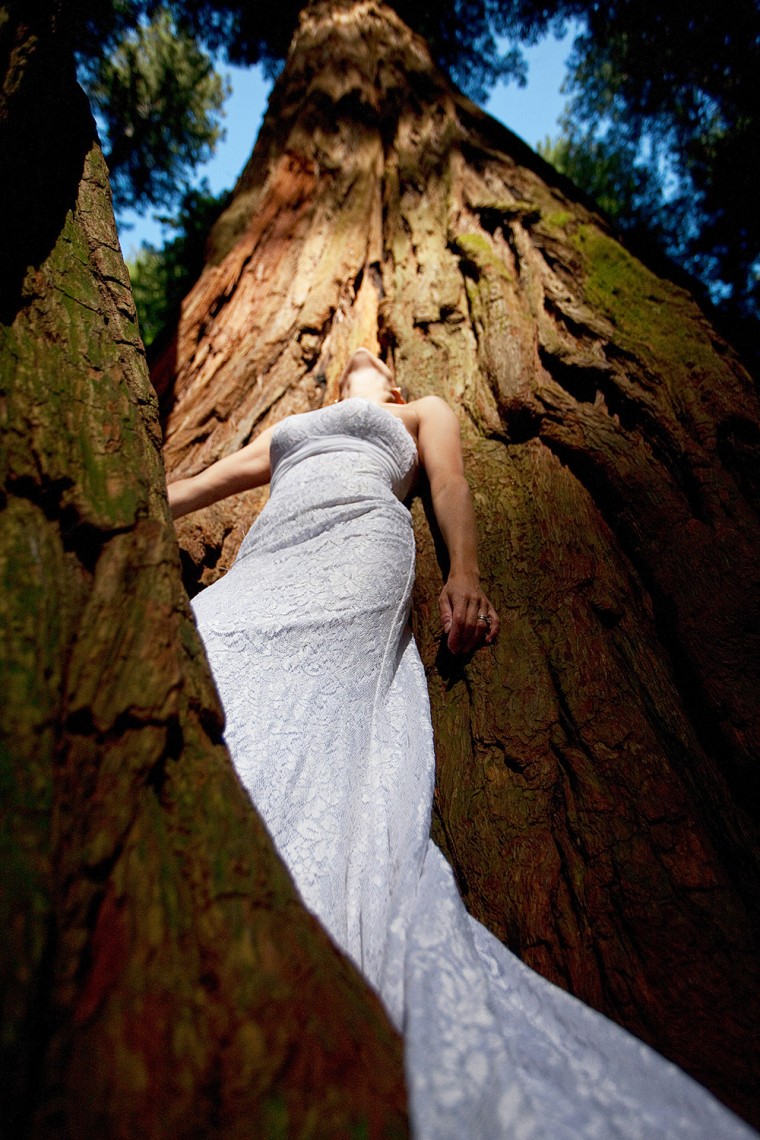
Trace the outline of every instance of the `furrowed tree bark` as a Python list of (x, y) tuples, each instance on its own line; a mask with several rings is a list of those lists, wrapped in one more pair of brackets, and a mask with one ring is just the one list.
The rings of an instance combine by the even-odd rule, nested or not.
[[(464, 663), (449, 660), (441, 647), (437, 607), (441, 546), (422, 492), (413, 505), (419, 549), (414, 627), (429, 673), (438, 758), (435, 835), (453, 864), (469, 908), (529, 964), (643, 1037), (756, 1123), (758, 896), (757, 885), (758, 619), (760, 415), (754, 383), (688, 294), (638, 262), (572, 188), (514, 137), (462, 97), (433, 67), (426, 45), (376, 0), (332, 0), (307, 7), (254, 151), (229, 207), (210, 235), (208, 265), (185, 302), (176, 334), (152, 370), (166, 421), (165, 457), (172, 477), (188, 474), (237, 449), (274, 420), (330, 402), (348, 352), (362, 343), (385, 351), (413, 397), (438, 393), (458, 408), (480, 524), (486, 588), (505, 619), (499, 644)], [(254, 491), (181, 520), (178, 529), (188, 584), (195, 590), (223, 573), (265, 497)]]
[(158, 418), (112, 215), (106, 172), (89, 109), (74, 80), (73, 60), (59, 34), (67, 13), (54, 4), (0, 8), (0, 139), (3, 155), (13, 155), (14, 186), (2, 183), (2, 412), (4, 437), (0, 599), (3, 654), (2, 821), (0, 836), (3, 1007), (2, 1133), (9, 1137), (399, 1137), (407, 1135), (401, 1044), (378, 1001), (305, 910), (232, 769), (221, 738), (221, 712), (182, 586), (176, 542), (166, 504)]

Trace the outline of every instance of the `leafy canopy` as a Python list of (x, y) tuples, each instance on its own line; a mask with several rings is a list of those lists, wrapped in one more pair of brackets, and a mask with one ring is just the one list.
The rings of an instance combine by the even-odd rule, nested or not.
[[(634, 183), (622, 211), (612, 210), (629, 227), (642, 227), (653, 210), (666, 250), (704, 283), (715, 300), (730, 299), (735, 312), (755, 316), (760, 308), (760, 223), (755, 205), (754, 175), (760, 164), (760, 134), (757, 127), (757, 110), (760, 105), (760, 9), (755, 0), (670, 0), (611, 0), (604, 4), (561, 1), (553, 6), (556, 14), (585, 20), (569, 63), (569, 101), (556, 154), (562, 168), (590, 193), (615, 198), (623, 166)], [(522, 26), (536, 33), (542, 28), (547, 13), (529, 0), (515, 0)], [(616, 172), (606, 182), (603, 169)]]
[(167, 8), (158, 8), (150, 18), (125, 27), (109, 53), (100, 53), (84, 62), (80, 74), (101, 125), (116, 208), (172, 205), (189, 184), (189, 177), (199, 164), (209, 159), (221, 135), (221, 112), (227, 90), (211, 59), (187, 30), (178, 29)]

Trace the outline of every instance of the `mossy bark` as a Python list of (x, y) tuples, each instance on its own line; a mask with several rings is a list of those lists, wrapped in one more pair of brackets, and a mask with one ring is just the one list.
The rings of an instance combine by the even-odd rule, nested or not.
[[(528, 962), (658, 1047), (745, 1115), (753, 1114), (758, 999), (757, 753), (760, 746), (758, 620), (760, 421), (756, 388), (731, 349), (718, 337), (690, 296), (637, 261), (567, 182), (453, 89), (432, 65), (426, 46), (375, 0), (334, 0), (307, 8), (250, 162), (210, 239), (208, 265), (186, 301), (175, 336), (153, 371), (166, 419), (166, 458), (172, 476), (192, 472), (240, 446), (282, 415), (318, 407), (332, 398), (348, 352), (361, 343), (385, 350), (412, 396), (438, 393), (458, 408), (480, 524), (484, 581), (504, 620), (499, 644), (467, 661), (451, 661), (441, 647), (437, 610), (441, 546), (422, 492), (413, 505), (419, 548), (414, 628), (428, 669), (438, 754), (435, 834), (453, 864), (469, 908)], [(229, 565), (264, 496), (253, 491), (181, 521), (179, 532), (190, 589), (212, 581)]]
[(106, 173), (88, 107), (74, 80), (73, 60), (58, 32), (67, 22), (58, 4), (0, 9), (0, 52), (4, 66), (0, 111), (2, 152), (18, 154), (18, 183), (3, 190), (2, 361), (3, 498), (0, 550), (3, 701), (0, 907), (3, 1004), (1, 1117), (5, 1135), (44, 1137), (400, 1137), (407, 1134), (401, 1044), (378, 1001), (304, 908), (232, 769), (221, 738), (222, 716), (181, 582), (179, 555), (166, 501), (158, 416), (113, 220)]

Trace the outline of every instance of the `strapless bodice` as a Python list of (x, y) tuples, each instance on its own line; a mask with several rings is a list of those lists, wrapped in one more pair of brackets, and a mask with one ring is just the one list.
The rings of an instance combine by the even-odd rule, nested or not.
[(370, 512), (388, 517), (384, 525), (411, 531), (411, 518), (403, 502), (412, 485), (417, 467), (417, 452), (413, 439), (399, 419), (381, 406), (358, 397), (319, 410), (290, 416), (274, 427), (270, 448), (271, 490), (269, 501), (249, 531), (235, 558), (238, 564), (254, 550), (286, 550), (311, 538), (332, 542), (352, 520)]
[(362, 456), (376, 466), (378, 477), (386, 479), (395, 496), (402, 500), (411, 488), (417, 465), (417, 452), (413, 439), (399, 418), (382, 406), (361, 398), (352, 398), (319, 410), (290, 416), (275, 427), (272, 437), (270, 453), (272, 493), (276, 492), (285, 474), (306, 459), (337, 452), (353, 453)]

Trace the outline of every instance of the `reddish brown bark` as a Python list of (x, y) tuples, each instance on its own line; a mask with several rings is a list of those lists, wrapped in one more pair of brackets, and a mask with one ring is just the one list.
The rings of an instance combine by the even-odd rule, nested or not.
[[(620, 245), (603, 220), (525, 146), (463, 98), (433, 69), (426, 46), (375, 0), (315, 4), (305, 13), (253, 155), (228, 209), (211, 234), (208, 265), (184, 305), (174, 341), (153, 370), (166, 413), (166, 459), (172, 475), (187, 474), (238, 448), (269, 422), (332, 400), (348, 351), (361, 343), (384, 348), (413, 397), (437, 392), (458, 407), (480, 522), (486, 586), (505, 619), (499, 646), (466, 662), (451, 662), (440, 649), (436, 599), (442, 574), (422, 495), (414, 509), (419, 548), (415, 628), (429, 672), (438, 754), (436, 835), (455, 867), (469, 907), (530, 964), (640, 1034), (747, 1115), (754, 1111), (758, 952), (756, 839), (759, 526), (755, 503), (760, 445), (758, 399), (750, 378), (686, 292), (651, 272)], [(191, 589), (222, 574), (264, 498), (258, 491), (209, 508), (178, 525)]]
[(86, 104), (74, 81), (73, 62), (55, 30), (66, 26), (52, 6), (38, 5), (33, 18), (15, 8), (0, 9), (0, 53), (5, 65), (0, 103), (0, 138), (4, 155), (28, 137), (17, 172), (24, 181), (3, 202), (2, 379), (4, 489), (0, 551), (3, 700), (0, 918), (3, 995), (2, 1118), (5, 1135), (61, 1138), (235, 1136), (402, 1137), (407, 1131), (400, 1041), (376, 998), (305, 910), (231, 767), (221, 736), (221, 713), (181, 583), (178, 553), (165, 498), (158, 420), (110, 205), (106, 173)]

